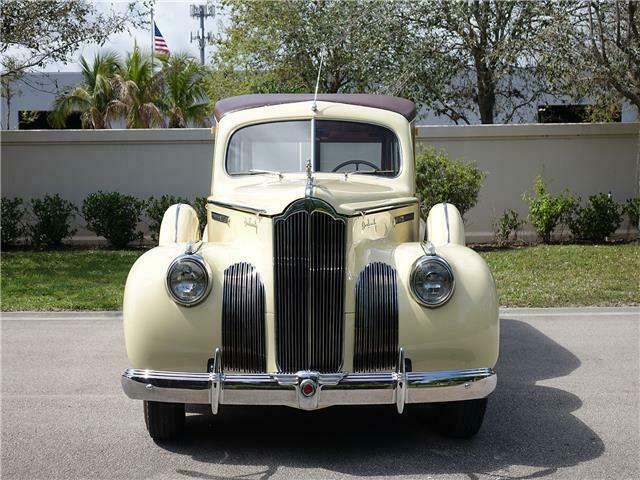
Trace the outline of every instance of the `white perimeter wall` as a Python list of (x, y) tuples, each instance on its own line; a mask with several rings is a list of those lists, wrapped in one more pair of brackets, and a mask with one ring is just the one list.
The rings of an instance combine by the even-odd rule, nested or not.
[[(466, 225), (467, 239), (471, 241), (483, 241), (493, 237), (492, 220), (508, 208), (518, 211), (524, 218), (527, 214), (528, 208), (522, 199), (523, 192), (532, 192), (535, 176), (542, 175), (548, 182), (551, 193), (559, 193), (566, 188), (585, 199), (590, 195), (601, 192), (611, 192), (614, 199), (620, 203), (638, 194), (637, 154), (639, 141), (637, 124), (607, 124), (554, 124), (451, 126), (419, 127), (420, 142), (446, 151), (451, 158), (462, 158), (474, 161), (487, 175), (476, 206), (468, 213)], [(621, 231), (628, 227), (625, 219)], [(533, 240), (536, 234), (530, 233), (528, 237)]]
[[(636, 160), (638, 145), (638, 124), (618, 124), (427, 126), (418, 127), (418, 142), (445, 150), (450, 157), (474, 160), (487, 175), (477, 206), (467, 214), (467, 239), (473, 242), (491, 240), (493, 235), (491, 221), (506, 208), (513, 208), (526, 217), (527, 207), (521, 198), (522, 192), (531, 190), (534, 178), (540, 174), (550, 181), (551, 191), (555, 193), (567, 188), (585, 198), (594, 193), (611, 191), (616, 200), (623, 201), (637, 194), (638, 186)], [(143, 198), (171, 194), (191, 197), (207, 195), (210, 186), (213, 140), (209, 129), (158, 129), (154, 130), (55, 131), (2, 131), (1, 136), (1, 180), (2, 196), (28, 199), (56, 193), (80, 206), (86, 195), (97, 190), (122, 192)], [(92, 235), (81, 228), (77, 231), (79, 240)]]

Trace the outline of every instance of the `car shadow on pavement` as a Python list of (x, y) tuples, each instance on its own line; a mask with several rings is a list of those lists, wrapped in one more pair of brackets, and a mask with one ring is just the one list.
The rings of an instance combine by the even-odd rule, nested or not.
[[(323, 469), (340, 474), (367, 476), (383, 476), (429, 474), (466, 474), (471, 480), (484, 473), (512, 478), (538, 478), (598, 457), (604, 453), (604, 443), (591, 428), (572, 414), (583, 403), (576, 395), (557, 388), (535, 385), (540, 381), (568, 375), (580, 366), (580, 359), (526, 322), (502, 318), (500, 359), (497, 366), (498, 387), (490, 399), (483, 427), (475, 438), (463, 441), (441, 438), (430, 427), (429, 417), (414, 415), (409, 404), (405, 415), (396, 415), (394, 406), (372, 407), (336, 407), (314, 412), (306, 412), (284, 407), (222, 407), (219, 415), (188, 415), (186, 433), (175, 444), (161, 444), (162, 448), (210, 464), (218, 463), (259, 467), (251, 478), (267, 479), (281, 467), (307, 469)], [(203, 471), (177, 469), (176, 473), (187, 478), (219, 479), (211, 465), (203, 466)], [(518, 475), (512, 468), (519, 465)]]

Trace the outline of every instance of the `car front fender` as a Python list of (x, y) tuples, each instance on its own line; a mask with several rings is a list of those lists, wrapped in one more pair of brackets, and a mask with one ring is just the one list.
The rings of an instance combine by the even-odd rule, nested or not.
[[(416, 301), (411, 292), (410, 279), (413, 266), (418, 259), (426, 254), (422, 243), (412, 242), (371, 249), (359, 259), (363, 269), (367, 264), (378, 261), (389, 264), (396, 269), (398, 290), (399, 345), (404, 348), (406, 357), (411, 359), (413, 371), (432, 371), (487, 367), (494, 367), (498, 357), (499, 335), (499, 323), (498, 302), (495, 284), (491, 273), (486, 263), (479, 254), (467, 247), (450, 243), (436, 247), (436, 254), (445, 259), (451, 267), (455, 281), (455, 292), (446, 304), (433, 308), (425, 307)], [(353, 286), (357, 281), (357, 276), (353, 276)]]

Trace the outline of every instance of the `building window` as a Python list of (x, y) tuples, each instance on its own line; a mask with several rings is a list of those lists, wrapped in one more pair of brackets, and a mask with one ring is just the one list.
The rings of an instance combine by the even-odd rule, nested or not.
[[(51, 112), (47, 111), (37, 111), (21, 110), (19, 113), (19, 119), (18, 130), (43, 130), (54, 129), (50, 122), (48, 117)], [(67, 118), (65, 124), (64, 129), (81, 129), (82, 127), (80, 116), (81, 116), (81, 112), (72, 112)]]
[[(598, 116), (594, 116), (591, 110), (591, 105), (542, 105), (538, 107), (538, 123), (589, 123), (593, 121), (599, 121)], [(616, 122), (622, 122), (622, 116), (621, 109), (616, 109), (618, 110), (607, 114), (611, 117), (607, 121)]]

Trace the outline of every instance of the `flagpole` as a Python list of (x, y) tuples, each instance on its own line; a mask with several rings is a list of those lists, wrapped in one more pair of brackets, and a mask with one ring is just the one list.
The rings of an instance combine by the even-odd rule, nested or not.
[(153, 7), (153, 3), (152, 3), (150, 8), (151, 16), (151, 29), (150, 27), (151, 33), (151, 45), (150, 43), (151, 51), (151, 64), (153, 70), (154, 62), (154, 26), (155, 28), (154, 22)]

